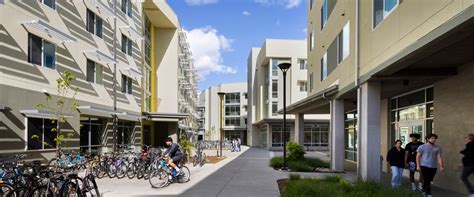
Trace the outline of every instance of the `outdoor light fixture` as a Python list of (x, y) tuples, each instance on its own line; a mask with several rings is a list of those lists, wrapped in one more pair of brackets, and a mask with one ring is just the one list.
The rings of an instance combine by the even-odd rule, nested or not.
[(278, 65), (278, 66), (283, 73), (283, 131), (283, 162), (284, 160), (283, 168), (281, 169), (286, 170), (287, 168), (286, 149), (286, 76), (287, 72), (291, 66), (291, 64), (289, 63), (282, 63)]
[(223, 132), (223, 121), (224, 109), (223, 111), (224, 99), (225, 93), (223, 92), (219, 92), (217, 93), (220, 99), (220, 122), (219, 120), (220, 126), (219, 144), (219, 151), (218, 156), (222, 157), (222, 150)]

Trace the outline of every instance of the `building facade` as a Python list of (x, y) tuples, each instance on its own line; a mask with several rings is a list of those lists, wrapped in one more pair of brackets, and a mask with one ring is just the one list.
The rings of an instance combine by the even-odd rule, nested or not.
[[(177, 86), (179, 76), (178, 69), (182, 67), (178, 62), (178, 57), (182, 50), (178, 38), (181, 31), (177, 17), (165, 1), (133, 1), (129, 0), (89, 1), (7, 1), (0, 5), (0, 16), (3, 48), (0, 53), (1, 64), (0, 97), (0, 121), (2, 130), (0, 136), (0, 153), (30, 153), (38, 159), (47, 159), (53, 156), (57, 144), (54, 140), (57, 136), (53, 119), (57, 118), (55, 109), (37, 108), (38, 104), (46, 102), (49, 96), (54, 103), (58, 97), (56, 80), (67, 71), (76, 77), (71, 86), (79, 88), (76, 97), (78, 103), (77, 110), (66, 107), (67, 122), (61, 125), (61, 133), (68, 137), (63, 140), (65, 149), (80, 149), (85, 151), (96, 152), (110, 151), (114, 144), (125, 146), (136, 146), (164, 140), (165, 136), (173, 136), (179, 132), (178, 124), (165, 130), (149, 128), (149, 125), (161, 121), (162, 112), (169, 112), (176, 122), (180, 120), (191, 122), (186, 128), (196, 127), (194, 119), (189, 118), (195, 108), (187, 111), (178, 111), (178, 87), (172, 88), (162, 85), (168, 79), (159, 75), (171, 75), (171, 70), (175, 70), (175, 83), (169, 83)], [(167, 91), (176, 91), (175, 97), (164, 96)], [(176, 106), (176, 110), (166, 110), (162, 103), (166, 106)], [(113, 127), (114, 118), (117, 122), (116, 133)], [(71, 97), (70, 93), (65, 95), (66, 101)], [(194, 72), (191, 66), (188, 72)]]
[(380, 157), (385, 155), (395, 140), (400, 139), (405, 145), (409, 140), (409, 134), (418, 132), (423, 137), (433, 132), (439, 136), (437, 144), (443, 148), (446, 172), (437, 174), (434, 184), (444, 188), (462, 192), (466, 192), (459, 178), (461, 172), (454, 169), (461, 163), (460, 150), (464, 148), (463, 138), (466, 134), (474, 131), (474, 123), (471, 118), (473, 109), (472, 101), (474, 97), (473, 84), (473, 56), (468, 54), (474, 51), (473, 38), (474, 7), (472, 1), (411, 1), (387, 0), (353, 1), (322, 0), (308, 2), (308, 79), (312, 80), (310, 91), (306, 98), (289, 106), (288, 111), (296, 115), (331, 113), (331, 167), (336, 170), (356, 170), (361, 178), (367, 180), (380, 181), (381, 173), (378, 169), (388, 170), (381, 165)]
[[(248, 92), (248, 120), (247, 129), (250, 134), (247, 139), (247, 143), (252, 146), (259, 146), (271, 149), (281, 149), (283, 142), (283, 125), (283, 116), (278, 114), (278, 110), (283, 108), (283, 73), (278, 69), (278, 64), (283, 63), (291, 63), (292, 65), (287, 74), (287, 82), (286, 91), (287, 105), (298, 101), (306, 97), (308, 88), (308, 82), (306, 78), (307, 73), (306, 44), (305, 40), (277, 40), (267, 39), (261, 48), (253, 48), (248, 58), (248, 82), (247, 86)], [(328, 148), (328, 115), (308, 115), (304, 123), (302, 117), (287, 115), (286, 139), (291, 139), (305, 145), (309, 149), (318, 149), (323, 150)], [(301, 135), (294, 132), (297, 127), (306, 131)]]
[[(228, 141), (239, 138), (241, 139), (242, 144), (246, 144), (247, 134), (248, 136), (247, 127), (247, 107), (248, 109), (247, 100), (247, 83), (227, 83), (225, 84), (220, 84), (216, 86), (208, 88), (202, 91), (199, 97), (199, 109), (201, 109), (200, 129), (202, 135), (202, 139), (209, 141), (214, 141), (219, 140), (220, 134), (220, 116), (223, 111), (223, 140)], [(220, 99), (217, 93), (222, 92), (226, 94), (223, 96), (224, 102), (223, 109), (220, 108)]]

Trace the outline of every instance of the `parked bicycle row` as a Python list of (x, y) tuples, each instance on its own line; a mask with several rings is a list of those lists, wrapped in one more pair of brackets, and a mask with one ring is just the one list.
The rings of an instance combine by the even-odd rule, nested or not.
[(85, 169), (83, 177), (79, 175), (77, 170), (66, 171), (65, 169), (58, 171), (59, 167), (53, 168), (38, 161), (26, 162), (20, 161), (27, 155), (15, 155), (7, 157), (2, 157), (0, 160), (0, 196), (16, 197), (17, 196), (56, 196), (60, 197), (71, 196), (100, 196), (99, 190), (94, 176), (88, 168)]

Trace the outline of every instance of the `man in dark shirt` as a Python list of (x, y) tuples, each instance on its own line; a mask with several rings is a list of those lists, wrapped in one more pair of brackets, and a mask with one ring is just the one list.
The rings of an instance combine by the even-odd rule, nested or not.
[[(406, 153), (405, 158), (405, 162), (407, 167), (410, 172), (409, 176), (411, 182), (412, 190), (416, 190), (417, 188), (422, 186), (422, 184), (417, 185), (416, 181), (415, 180), (416, 164), (416, 160), (417, 150), (419, 146), (423, 145), (423, 143), (419, 141), (420, 135), (418, 134), (410, 134), (410, 136), (411, 142), (406, 145), (405, 147)], [(420, 176), (419, 183), (423, 182), (421, 174)]]
[(474, 134), (469, 134), (465, 137), (466, 143), (466, 148), (460, 152), (460, 153), (464, 155), (462, 159), (463, 167), (461, 179), (465, 185), (468, 190), (470, 194), (469, 196), (474, 196), (474, 191), (470, 182), (468, 178), (471, 173), (474, 173)]
[(173, 143), (173, 141), (171, 137), (167, 138), (166, 143), (168, 145), (168, 149), (164, 152), (165, 157), (167, 156), (171, 158), (168, 162), (170, 166), (174, 168), (175, 169), (177, 173), (176, 173), (177, 175), (181, 175), (181, 171), (177, 165), (175, 164), (178, 163), (183, 159), (183, 154), (180, 147), (177, 143)]

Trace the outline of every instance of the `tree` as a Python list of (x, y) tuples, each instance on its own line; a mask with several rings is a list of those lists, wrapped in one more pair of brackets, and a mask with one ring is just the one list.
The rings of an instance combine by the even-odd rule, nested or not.
[[(53, 97), (47, 93), (45, 95), (45, 102), (36, 104), (36, 109), (44, 109), (52, 111), (54, 115), (52, 122), (54, 124), (56, 124), (56, 128), (52, 128), (50, 132), (56, 132), (56, 136), (54, 140), (57, 144), (56, 149), (57, 153), (59, 153), (63, 144), (64, 146), (67, 139), (74, 137), (74, 133), (68, 133), (65, 135), (60, 131), (69, 118), (77, 114), (77, 108), (79, 104), (76, 99), (77, 91), (78, 93), (79, 88), (71, 84), (76, 80), (76, 76), (71, 73), (65, 70), (56, 81), (57, 87), (57, 94)], [(31, 138), (38, 138), (40, 137), (34, 134)], [(47, 143), (43, 142), (44, 145), (51, 146)]]

